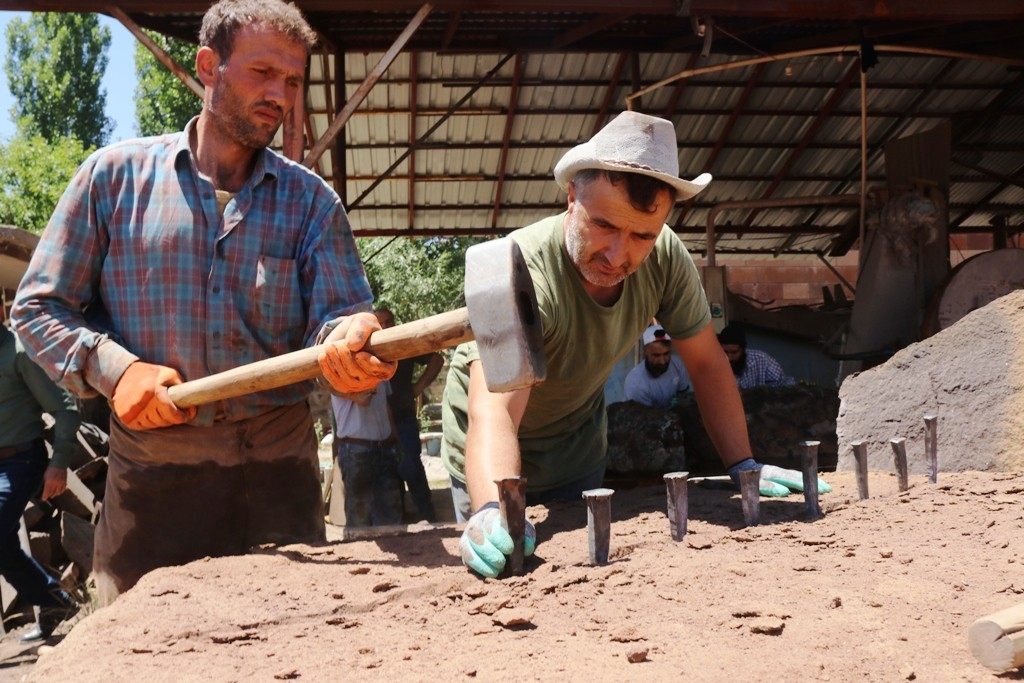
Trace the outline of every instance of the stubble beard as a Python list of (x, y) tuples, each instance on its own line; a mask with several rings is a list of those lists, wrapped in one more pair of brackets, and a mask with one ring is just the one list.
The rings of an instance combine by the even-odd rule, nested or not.
[(738, 359), (734, 361), (729, 361), (735, 376), (738, 377), (742, 375), (746, 368), (747, 364), (747, 352), (744, 350)]
[(620, 273), (612, 275), (602, 271), (600, 266), (608, 264), (597, 254), (588, 255), (582, 233), (576, 226), (574, 218), (570, 217), (565, 234), (565, 240), (566, 248), (572, 262), (582, 277), (591, 284), (600, 287), (614, 287), (621, 283), (630, 274), (635, 271), (635, 267), (628, 263), (620, 269)]
[(645, 359), (645, 365), (648, 372), (652, 377), (658, 377), (664, 374), (668, 370), (669, 364), (667, 363), (664, 365), (654, 365), (649, 361)]
[[(274, 126), (271, 130), (248, 120), (238, 97), (234, 96), (230, 86), (222, 77), (214, 91), (208, 109), (212, 118), (225, 133), (238, 144), (254, 150), (260, 150), (270, 145), (280, 125)], [(268, 102), (258, 102), (251, 107), (272, 108), (282, 113), (280, 107)]]

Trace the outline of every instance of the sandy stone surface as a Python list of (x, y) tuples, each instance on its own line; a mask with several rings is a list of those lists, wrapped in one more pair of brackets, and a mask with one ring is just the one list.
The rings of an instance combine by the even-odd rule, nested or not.
[(940, 466), (947, 471), (1024, 471), (1024, 331), (1024, 290), (1018, 290), (966, 315), (954, 325), (925, 340), (905, 347), (882, 365), (846, 379), (840, 389), (841, 405), (837, 421), (839, 451), (838, 470), (854, 470), (855, 462), (849, 443), (855, 440), (866, 441), (871, 469), (894, 471), (891, 439), (901, 437), (906, 439), (909, 472), (923, 474), (928, 470), (924, 447), (925, 415), (936, 415)]
[(827, 475), (835, 490), (821, 498), (824, 518), (806, 520), (802, 496), (761, 501), (761, 525), (745, 529), (738, 493), (690, 484), (688, 534), (679, 544), (670, 539), (663, 486), (617, 490), (612, 499), (611, 559), (606, 566), (590, 566), (584, 503), (527, 509), (541, 541), (523, 576), (483, 581), (463, 568), (457, 554), (458, 529), (451, 527), (362, 541), (262, 549), (252, 556), (211, 559), (153, 572), (111, 606), (81, 619), (57, 647), (43, 653), (34, 665), (5, 660), (2, 680), (105, 682), (334, 680), (625, 681), (1003, 681), (1024, 680), (1024, 671), (998, 675), (982, 667), (967, 648), (967, 629), (976, 618), (1024, 602), (1024, 473), (942, 473), (937, 486), (912, 475), (910, 491), (900, 494), (891, 472), (872, 473), (869, 500), (860, 501), (852, 472)]

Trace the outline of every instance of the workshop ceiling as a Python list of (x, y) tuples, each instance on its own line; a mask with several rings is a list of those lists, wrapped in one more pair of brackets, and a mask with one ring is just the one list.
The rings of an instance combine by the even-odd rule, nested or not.
[[(974, 3), (909, 0), (788, 1), (668, 0), (543, 2), (440, 0), (429, 5), (404, 0), (308, 1), (296, 1), (324, 39), (310, 59), (303, 158), (340, 191), (357, 235), (501, 234), (563, 209), (565, 197), (552, 180), (551, 169), (561, 155), (627, 107), (669, 118), (676, 124), (682, 172), (690, 178), (708, 170), (716, 178), (705, 192), (674, 210), (668, 221), (697, 253), (704, 250), (709, 211), (721, 203), (846, 195), (850, 201), (815, 206), (733, 210), (716, 217), (717, 253), (839, 254), (857, 237), (863, 158), (868, 188), (885, 185), (885, 147), (890, 141), (943, 126), (951, 127), (949, 221), (951, 233), (1004, 231), (1012, 237), (1024, 229), (1024, 4), (1019, 0), (988, 0)], [(208, 2), (124, 0), (116, 6), (140, 26), (193, 41)], [(403, 33), (408, 40), (348, 120), (338, 138), (314, 161), (308, 152)], [(0, 9), (110, 12), (107, 2), (0, 1)], [(874, 52), (878, 60), (861, 79), (861, 47)]]

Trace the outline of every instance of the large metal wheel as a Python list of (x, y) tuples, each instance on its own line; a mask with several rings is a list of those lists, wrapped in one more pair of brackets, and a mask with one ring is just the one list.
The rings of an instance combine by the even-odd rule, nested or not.
[(979, 254), (962, 262), (949, 273), (932, 298), (924, 324), (923, 337), (928, 337), (952, 325), (969, 313), (1015, 290), (1024, 288), (1024, 249), (1000, 249)]

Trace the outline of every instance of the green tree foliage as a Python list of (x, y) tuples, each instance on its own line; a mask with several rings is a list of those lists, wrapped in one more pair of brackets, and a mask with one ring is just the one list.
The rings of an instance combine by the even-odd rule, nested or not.
[(59, 198), (79, 165), (89, 152), (76, 138), (60, 138), (51, 143), (39, 135), (26, 136), (19, 134), (5, 144), (0, 144), (0, 224), (13, 225), (39, 234), (45, 227)]
[[(135, 69), (137, 77), (136, 96), (136, 123), (139, 134), (145, 136), (163, 134), (182, 130), (188, 121), (200, 112), (202, 101), (169, 70), (141, 43), (137, 43), (135, 53)], [(194, 72), (196, 45), (188, 42), (153, 32), (147, 32), (150, 38), (176, 62), (190, 73)]]
[(110, 29), (100, 26), (96, 14), (50, 13), (34, 13), (26, 20), (17, 17), (10, 22), (7, 32), (7, 49), (4, 67), (15, 103), (11, 112), (21, 132), (30, 137), (38, 134), (52, 144), (62, 138), (75, 137), (86, 147), (96, 147), (105, 144), (113, 128), (113, 122), (105, 116), (106, 91), (101, 88), (101, 80), (108, 62), (107, 52), (111, 41)]
[(466, 249), (473, 244), (484, 240), (480, 238), (445, 237), (415, 238), (365, 238), (357, 240), (370, 284), (376, 296), (376, 305), (389, 308), (394, 314), (398, 322), (407, 322), (464, 306), (464, 278)]

